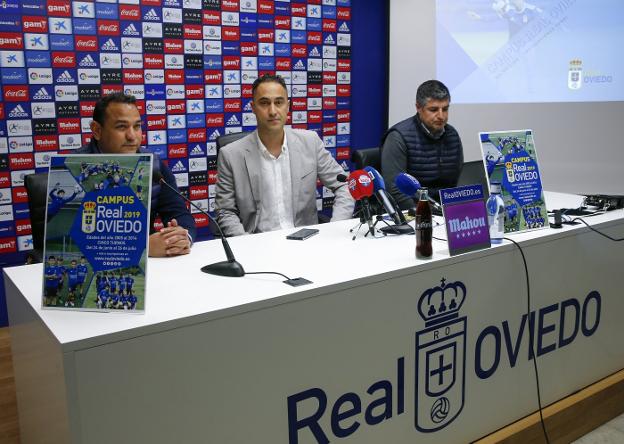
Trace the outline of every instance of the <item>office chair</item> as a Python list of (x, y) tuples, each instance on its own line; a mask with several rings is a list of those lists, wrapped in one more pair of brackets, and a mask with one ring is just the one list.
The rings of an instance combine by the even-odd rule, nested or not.
[(25, 176), (25, 186), (27, 191), (33, 242), (33, 250), (32, 255), (35, 261), (41, 262), (43, 258), (45, 220), (47, 203), (47, 191), (48, 173), (37, 173)]
[(216, 141), (217, 150), (219, 150), (226, 145), (242, 138), (250, 134), (252, 131), (242, 131), (244, 132), (233, 133), (222, 135), (217, 138)]
[(351, 155), (351, 159), (356, 169), (361, 169), (367, 166), (371, 166), (381, 173), (381, 154), (379, 148), (375, 147), (376, 148), (367, 148), (354, 150)]

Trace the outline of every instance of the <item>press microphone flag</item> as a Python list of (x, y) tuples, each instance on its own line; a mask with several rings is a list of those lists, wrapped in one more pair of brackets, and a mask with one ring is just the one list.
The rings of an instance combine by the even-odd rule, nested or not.
[(356, 170), (351, 172), (347, 179), (347, 183), (349, 191), (353, 198), (357, 201), (367, 198), (373, 195), (374, 187), (371, 179), (366, 171), (362, 170)]
[(357, 201), (361, 201), (361, 208), (360, 219), (361, 223), (367, 223), (371, 235), (374, 235), (374, 229), (369, 201), (369, 197), (373, 195), (374, 189), (371, 179), (366, 171), (362, 170), (355, 170), (348, 175), (347, 182), (347, 186), (352, 197)]

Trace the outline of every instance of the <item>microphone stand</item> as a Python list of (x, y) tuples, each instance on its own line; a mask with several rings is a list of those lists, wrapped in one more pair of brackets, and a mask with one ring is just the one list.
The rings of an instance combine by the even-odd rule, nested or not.
[(369, 200), (368, 201), (368, 197), (363, 197), (361, 200), (362, 205), (359, 211), (360, 223), (354, 227), (350, 229), (350, 233), (356, 230), (356, 233), (351, 240), (355, 240), (357, 236), (362, 225), (368, 224), (369, 230), (365, 233), (364, 238), (369, 234), (374, 238), (375, 226), (372, 222), (372, 218)]
[(390, 224), (384, 219), (382, 214), (377, 214), (377, 219), (374, 225), (375, 227), (380, 220), (387, 226), (382, 227), (379, 229), (384, 235), (391, 234), (395, 234), (399, 235), (404, 234), (414, 234), (414, 230), (407, 222), (403, 213), (399, 208), (395, 200), (392, 195), (388, 193), (387, 196), (392, 206), (396, 209), (396, 213), (400, 222), (400, 225), (395, 222), (394, 226)]
[(224, 234), (218, 222), (207, 212), (179, 192), (164, 180), (164, 178), (160, 177), (159, 182), (163, 184), (182, 198), (191, 205), (209, 218), (217, 226), (225, 253), (227, 260), (203, 266), (200, 271), (209, 274), (230, 277), (241, 277), (245, 275), (245, 271), (241, 264), (237, 262)]

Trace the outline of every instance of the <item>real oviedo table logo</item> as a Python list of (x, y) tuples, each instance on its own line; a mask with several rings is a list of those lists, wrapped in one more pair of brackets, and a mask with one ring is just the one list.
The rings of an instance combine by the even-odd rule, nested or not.
[(463, 408), (464, 400), (466, 346), (466, 316), (459, 318), (459, 311), (466, 297), (466, 288), (462, 282), (447, 283), (443, 278), (440, 285), (426, 290), (421, 296), (418, 303), (418, 311), (425, 323), (425, 328), (416, 333), (416, 352), (415, 403), (416, 407), (415, 424), (417, 429), (422, 432), (433, 432), (445, 427), (457, 417)]

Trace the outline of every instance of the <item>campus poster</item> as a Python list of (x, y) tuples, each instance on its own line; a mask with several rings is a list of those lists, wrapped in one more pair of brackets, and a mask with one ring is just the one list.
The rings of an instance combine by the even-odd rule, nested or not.
[(145, 308), (145, 293), (147, 246), (149, 231), (149, 213), (152, 167), (152, 154), (122, 155), (88, 155), (54, 155), (51, 159), (48, 180), (48, 202), (46, 216), (42, 307), (52, 309), (143, 312)]
[(482, 153), (488, 177), (488, 183), (497, 182), (501, 183), (502, 197), (505, 204), (505, 233), (510, 233), (548, 227), (548, 217), (532, 130), (514, 130), (509, 131), (483, 132), (479, 134)]

